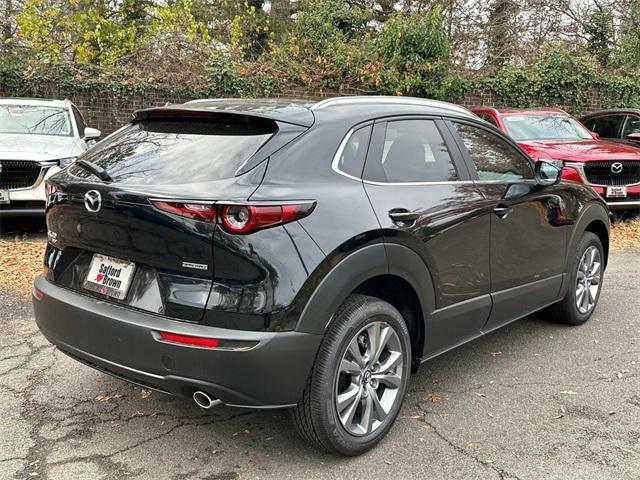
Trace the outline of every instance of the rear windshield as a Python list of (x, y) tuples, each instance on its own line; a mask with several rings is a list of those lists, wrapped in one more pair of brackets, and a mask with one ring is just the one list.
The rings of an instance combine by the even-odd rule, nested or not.
[[(81, 157), (105, 169), (117, 183), (162, 185), (203, 182), (233, 177), (238, 168), (272, 137), (277, 129), (275, 122), (258, 120), (253, 121), (221, 120), (210, 121), (197, 119), (174, 120), (163, 119), (141, 121), (126, 127), (99, 144)], [(77, 166), (72, 166), (69, 173), (82, 178), (90, 178), (92, 174)]]

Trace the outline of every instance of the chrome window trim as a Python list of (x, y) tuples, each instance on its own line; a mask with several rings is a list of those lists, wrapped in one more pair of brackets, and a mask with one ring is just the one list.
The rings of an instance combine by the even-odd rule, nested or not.
[(355, 127), (349, 130), (341, 142), (336, 153), (333, 158), (331, 166), (333, 171), (341, 175), (351, 179), (359, 182), (363, 182), (365, 180), (346, 173), (339, 169), (338, 164), (344, 150), (348, 142), (353, 134), (357, 128)]
[[(505, 180), (476, 180), (435, 181), (417, 182), (380, 182), (368, 180), (351, 175), (344, 172), (338, 167), (339, 160), (346, 145), (353, 134), (358, 129), (362, 127), (360, 125), (349, 130), (341, 142), (336, 153), (333, 158), (331, 166), (333, 171), (347, 178), (366, 184), (381, 186), (408, 186), (441, 185), (450, 185), (454, 184), (458, 185), (475, 184), (488, 184), (513, 183)], [(530, 182), (535, 183), (535, 179), (522, 179), (517, 183), (526, 183)]]

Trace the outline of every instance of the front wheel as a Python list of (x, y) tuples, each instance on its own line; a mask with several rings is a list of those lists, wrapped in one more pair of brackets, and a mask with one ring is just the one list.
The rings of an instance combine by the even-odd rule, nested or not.
[(321, 345), (302, 399), (293, 410), (293, 416), (296, 427), (303, 438), (332, 452), (344, 455), (358, 455), (368, 450), (380, 441), (391, 427), (397, 417), (405, 394), (410, 373), (411, 344), (408, 329), (401, 315), (393, 306), (379, 299), (362, 295), (351, 295), (337, 311)]
[(572, 325), (579, 325), (586, 322), (593, 314), (600, 296), (602, 286), (604, 270), (604, 254), (601, 241), (596, 235), (590, 232), (585, 232), (579, 244), (572, 264), (569, 281), (569, 288), (564, 298), (550, 309), (550, 313), (555, 321)]

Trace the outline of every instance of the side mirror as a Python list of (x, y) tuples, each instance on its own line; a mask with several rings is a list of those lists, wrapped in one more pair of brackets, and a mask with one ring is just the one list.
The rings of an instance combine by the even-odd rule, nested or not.
[(85, 141), (92, 140), (96, 140), (100, 138), (102, 134), (100, 130), (93, 128), (86, 127), (84, 131), (84, 139)]
[(557, 184), (561, 178), (561, 169), (555, 165), (546, 161), (542, 160), (538, 160), (535, 164), (535, 175), (536, 183), (541, 186), (549, 186)]
[(640, 143), (640, 132), (634, 132), (636, 133), (631, 133), (626, 136), (626, 140), (636, 143)]

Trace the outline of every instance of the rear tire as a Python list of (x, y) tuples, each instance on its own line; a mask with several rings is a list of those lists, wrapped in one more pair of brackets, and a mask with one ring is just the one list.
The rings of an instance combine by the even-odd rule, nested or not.
[(351, 295), (337, 310), (320, 346), (312, 371), (300, 402), (292, 411), (292, 416), (297, 429), (303, 439), (333, 453), (349, 456), (359, 455), (375, 446), (385, 435), (393, 424), (400, 410), (407, 386), (411, 368), (411, 344), (408, 330), (402, 316), (393, 306), (379, 299), (363, 295)]
[(557, 322), (572, 325), (580, 325), (584, 323), (591, 317), (597, 306), (602, 287), (604, 272), (604, 253), (600, 239), (594, 234), (586, 231), (579, 243), (571, 264), (568, 291), (562, 300), (549, 308), (548, 312), (551, 319)]

